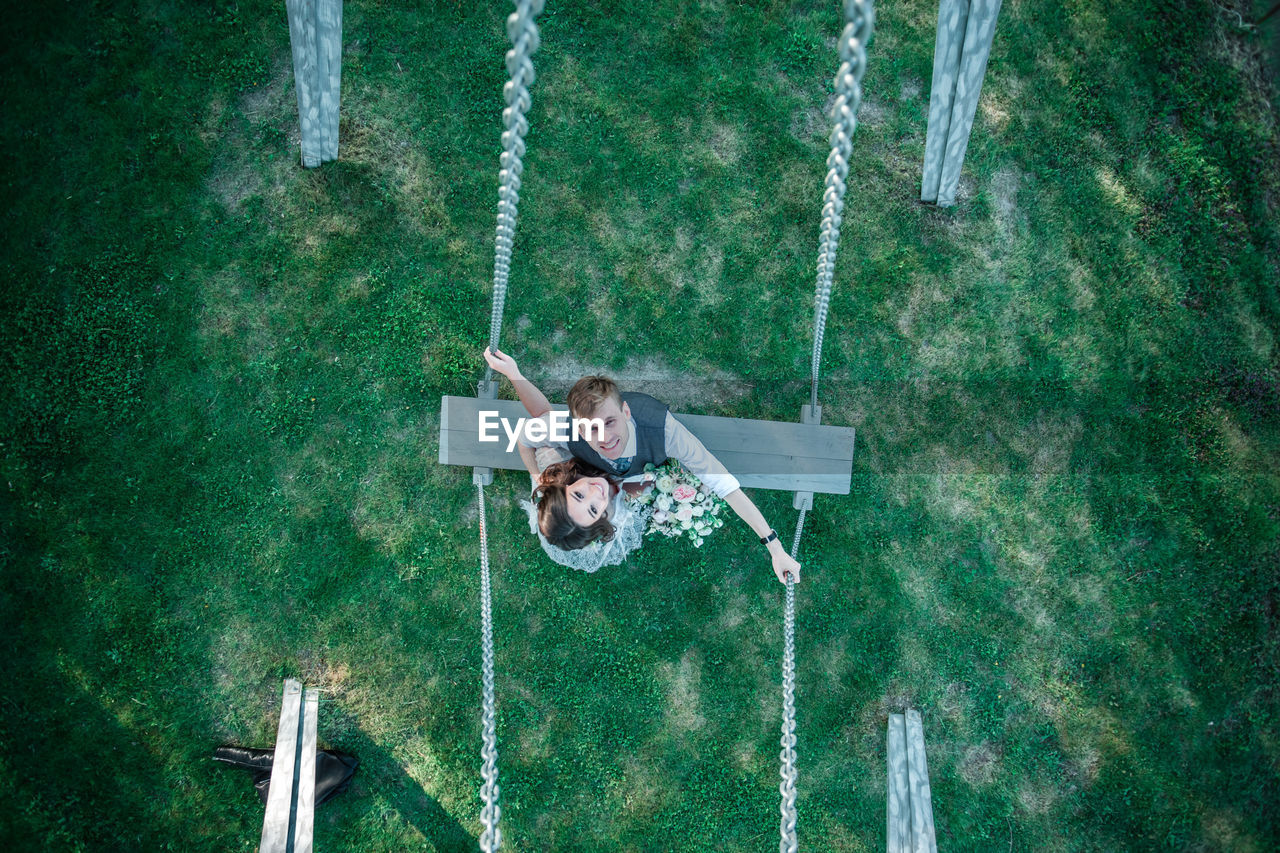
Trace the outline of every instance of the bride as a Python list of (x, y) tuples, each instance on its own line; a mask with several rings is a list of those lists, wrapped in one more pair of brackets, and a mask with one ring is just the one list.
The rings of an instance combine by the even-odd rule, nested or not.
[(531, 530), (538, 535), (544, 551), (558, 564), (593, 573), (603, 566), (620, 564), (629, 553), (641, 545), (651, 508), (634, 506), (629, 499), (643, 488), (645, 482), (633, 483), (620, 481), (577, 459), (560, 448), (548, 447), (537, 449), (536, 462), (540, 473), (533, 480), (533, 502), (521, 502), (530, 515)]

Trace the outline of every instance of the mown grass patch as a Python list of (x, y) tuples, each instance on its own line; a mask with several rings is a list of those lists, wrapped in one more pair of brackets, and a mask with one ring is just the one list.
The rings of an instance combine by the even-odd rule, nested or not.
[[(438, 396), (470, 393), (487, 333), (506, 11), (453, 2), (347, 7), (340, 161), (301, 170), (284, 11), (258, 1), (202, 7), (153, 0), (101, 4), (72, 19), (34, 6), (14, 13), (5, 37), (7, 203), (0, 466), (6, 701), (0, 704), (6, 832), (17, 848), (222, 850), (254, 844), (262, 811), (246, 780), (207, 761), (217, 743), (270, 744), (282, 676), (323, 687), (321, 741), (362, 758), (352, 790), (317, 813), (318, 846), (363, 850), (472, 849), (478, 837), (477, 507), (468, 472), (437, 465)], [(883, 722), (908, 703), (924, 713), (940, 842), (949, 849), (1268, 849), (1276, 844), (1277, 470), (1275, 117), (1257, 35), (1206, 3), (1005, 5), (955, 209), (918, 205), (936, 7), (917, 2), (878, 9), (824, 353), (824, 420), (859, 427), (852, 494), (821, 498), (806, 525), (798, 609), (801, 839), (834, 850), (876, 849), (884, 815)], [(580, 372), (606, 370), (686, 411), (791, 420), (808, 397), (809, 330), (837, 10), (818, 3), (656, 3), (641, 7), (554, 2), (544, 15), (504, 344), (557, 400)], [(504, 472), (486, 494), (494, 577), (504, 835), (514, 849), (750, 849), (776, 838), (780, 595), (753, 536), (730, 524), (701, 551), (656, 542), (618, 569), (571, 577), (536, 551), (521, 507), (525, 476)], [(786, 494), (755, 496), (781, 533), (795, 518)]]

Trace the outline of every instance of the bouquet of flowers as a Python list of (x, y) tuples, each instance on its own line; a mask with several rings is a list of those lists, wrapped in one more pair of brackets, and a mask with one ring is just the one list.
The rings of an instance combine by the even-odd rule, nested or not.
[(697, 548), (702, 545), (706, 536), (723, 525), (722, 510), (728, 505), (677, 461), (671, 460), (662, 466), (646, 465), (645, 471), (653, 474), (653, 489), (646, 491), (636, 498), (637, 504), (653, 507), (646, 533), (678, 538), (687, 537)]

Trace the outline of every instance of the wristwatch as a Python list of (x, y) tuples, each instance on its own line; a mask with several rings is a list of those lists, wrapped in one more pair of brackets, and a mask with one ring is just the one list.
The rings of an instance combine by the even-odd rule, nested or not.
[(766, 537), (761, 537), (760, 540), (762, 545), (767, 545), (768, 543), (777, 539), (777, 535), (776, 531), (771, 529), (770, 534)]

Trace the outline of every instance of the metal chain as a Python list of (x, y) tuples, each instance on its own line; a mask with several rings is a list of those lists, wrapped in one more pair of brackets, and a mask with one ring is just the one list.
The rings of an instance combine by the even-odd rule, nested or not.
[(491, 594), (484, 487), (478, 484), (478, 497), (481, 551), (481, 632), (482, 666), (482, 756), (483, 760), (481, 797), (482, 801), (481, 820), (485, 829), (479, 842), (483, 853), (495, 853), (501, 846), (499, 793), (497, 761), (495, 696), (494, 685), (494, 653), (492, 627)]
[(811, 407), (816, 412), (818, 383), (822, 349), (839, 238), (853, 135), (857, 125), (857, 114), (862, 98), (861, 82), (866, 68), (866, 46), (874, 28), (874, 8), (872, 0), (844, 0), (845, 27), (841, 37), (839, 53), (841, 64), (834, 80), (837, 97), (832, 112), (834, 127), (830, 138), (832, 147), (827, 160), (828, 169), (823, 200), (823, 215), (817, 265), (817, 277), (815, 298), (814, 339), (811, 368)]
[[(797, 819), (795, 806), (797, 777), (795, 745), (796, 737), (794, 690), (795, 681), (794, 616), (794, 582), (788, 574), (784, 623), (783, 690), (783, 716), (781, 730), (780, 774), (781, 780), (779, 788), (781, 796), (780, 853), (794, 853), (797, 849), (796, 827)], [(791, 558), (798, 560), (800, 542), (807, 510), (801, 508), (791, 550)]]
[(798, 552), (807, 512), (807, 510), (802, 508), (799, 513), (790, 556), (798, 561)]
[[(498, 208), (495, 243), (494, 282), (489, 347), (497, 352), (514, 240), (525, 149), (524, 137), (530, 127), (524, 115), (531, 107), (529, 88), (536, 79), (531, 57), (539, 45), (539, 34), (534, 19), (543, 9), (545, 0), (515, 0), (516, 10), (506, 20), (507, 33), (514, 47), (506, 53), (506, 65), (511, 78), (504, 86), (503, 94), (506, 105), (502, 115), (505, 129), (502, 134), (503, 152), (500, 159)], [(492, 380), (492, 371), (488, 372), (487, 380)]]
[[(511, 263), (525, 150), (524, 137), (530, 128), (524, 114), (532, 107), (529, 89), (536, 77), (531, 57), (539, 45), (539, 35), (534, 19), (543, 9), (545, 0), (515, 0), (516, 10), (506, 19), (507, 34), (513, 46), (504, 56), (510, 79), (504, 86), (503, 134), (499, 176), (499, 200), (496, 226), (493, 299), (491, 315), (489, 349), (497, 352)], [(491, 593), (484, 492), (483, 484), (477, 484), (481, 543), (482, 765), (481, 818), (484, 830), (479, 843), (483, 853), (493, 853), (501, 847), (499, 788), (498, 782)], [(491, 368), (486, 374), (486, 383), (493, 378)]]
[[(840, 66), (834, 81), (837, 97), (831, 114), (835, 123), (831, 136), (832, 150), (827, 159), (828, 171), (823, 199), (823, 216), (818, 258), (815, 299), (814, 340), (811, 367), (811, 410), (816, 412), (821, 357), (843, 210), (849, 159), (862, 95), (861, 82), (866, 66), (866, 46), (874, 28), (874, 8), (872, 0), (844, 0), (845, 27), (840, 40)], [(780, 853), (796, 853), (798, 845), (796, 833), (796, 788), (795, 657), (794, 631), (795, 613), (794, 580), (787, 579), (784, 621), (783, 694), (783, 714), (780, 743)], [(797, 559), (807, 510), (800, 509), (791, 552), (792, 559)]]

